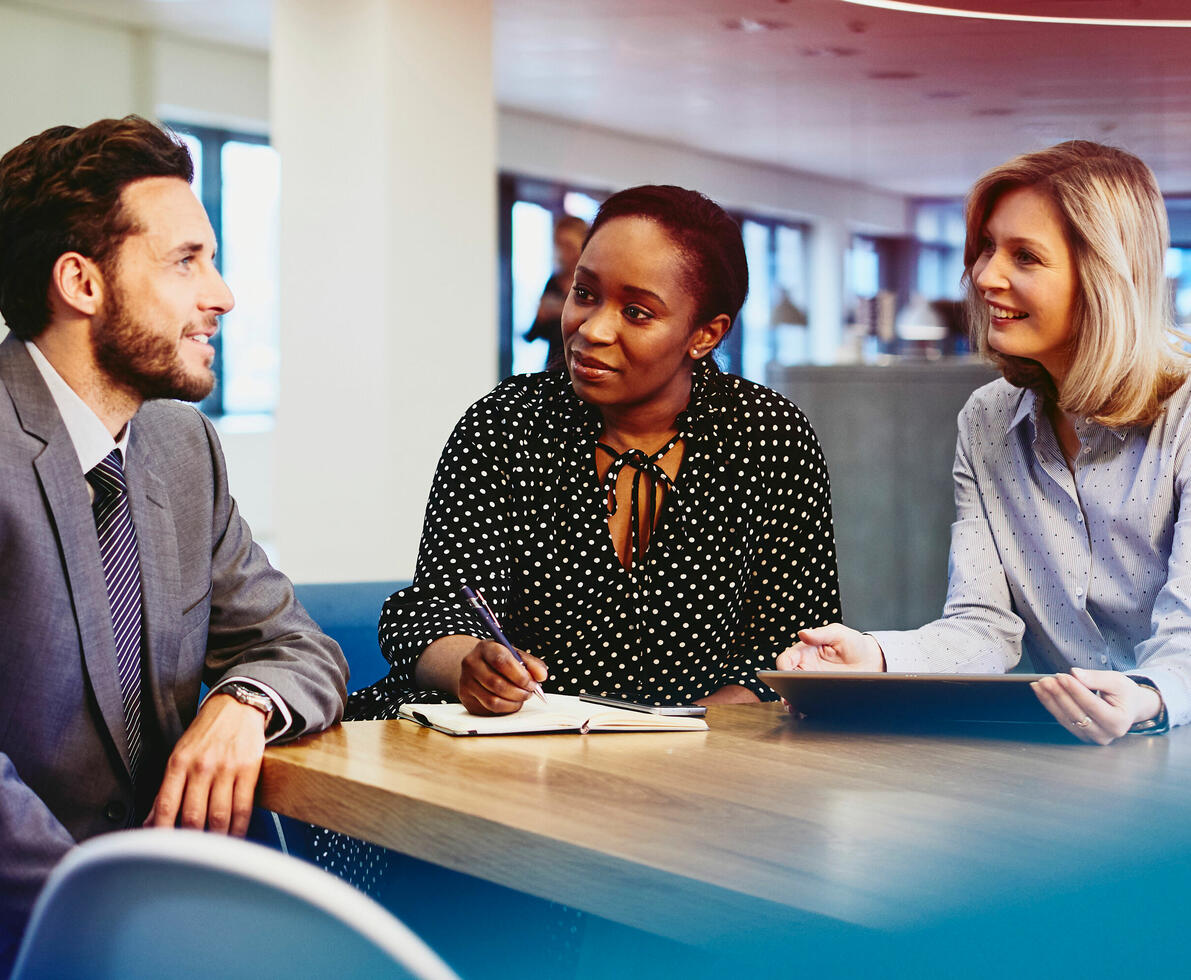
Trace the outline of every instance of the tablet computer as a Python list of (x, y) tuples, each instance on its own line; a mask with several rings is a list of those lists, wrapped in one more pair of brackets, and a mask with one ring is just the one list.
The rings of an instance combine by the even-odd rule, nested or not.
[(896, 723), (947, 722), (1055, 723), (1055, 719), (1040, 703), (1029, 684), (1046, 674), (954, 674), (874, 673), (848, 671), (758, 670), (759, 679), (783, 696), (795, 710), (813, 720), (861, 722), (867, 724)]

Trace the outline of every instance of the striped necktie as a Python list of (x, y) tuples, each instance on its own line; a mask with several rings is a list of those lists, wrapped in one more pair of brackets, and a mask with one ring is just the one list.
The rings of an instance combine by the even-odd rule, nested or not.
[(135, 527), (132, 520), (120, 450), (115, 449), (86, 475), (94, 490), (93, 510), (97, 528), (100, 552), (110, 603), (131, 770), (135, 781), (142, 743), (141, 702), (141, 654), (142, 636), (141, 585), (138, 550)]

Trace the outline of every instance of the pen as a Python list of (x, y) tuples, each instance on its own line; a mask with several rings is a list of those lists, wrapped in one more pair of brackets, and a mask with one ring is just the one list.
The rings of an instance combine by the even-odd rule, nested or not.
[[(461, 590), (468, 602), (476, 611), (498, 642), (511, 652), (518, 662), (524, 665), (524, 659), (503, 633), (494, 615), (481, 595), (465, 584)], [(547, 703), (540, 685), (533, 681), (531, 676), (532, 690), (543, 703)]]

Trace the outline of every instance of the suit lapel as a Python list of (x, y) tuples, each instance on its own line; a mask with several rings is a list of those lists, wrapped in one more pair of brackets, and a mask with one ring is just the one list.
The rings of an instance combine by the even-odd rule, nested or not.
[(144, 668), (148, 673), (147, 695), (153, 699), (154, 711), (164, 733), (180, 733), (183, 728), (174, 697), (167, 696), (173, 686), (180, 649), (179, 614), (181, 607), (181, 581), (176, 534), (169, 497), (163, 483), (153, 470), (151, 457), (145, 450), (134, 418), (126, 473), (130, 506), (137, 533), (141, 572), (143, 615), (147, 654), (144, 660)]
[(45, 383), (21, 341), (10, 335), (0, 346), (0, 372), (24, 430), (45, 444), (31, 461), (48, 505), (49, 517), (62, 555), (64, 576), (70, 592), (82, 648), (85, 669), (104, 723), (127, 769), (129, 762), (122, 698), (118, 679), (110, 606), (99, 550), (97, 534), (85, 481), (79, 465), (77, 453)]

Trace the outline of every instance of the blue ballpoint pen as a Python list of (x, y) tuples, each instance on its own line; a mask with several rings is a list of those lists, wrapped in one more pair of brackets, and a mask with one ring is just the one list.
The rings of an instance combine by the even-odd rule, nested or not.
[[(475, 590), (465, 585), (461, 590), (468, 602), (483, 620), (496, 639), (500, 643), (510, 651), (519, 663), (524, 665), (524, 661), (521, 655), (503, 633), (494, 615), (481, 596)], [(531, 676), (532, 690), (543, 703), (547, 703), (540, 684), (533, 681)]]

